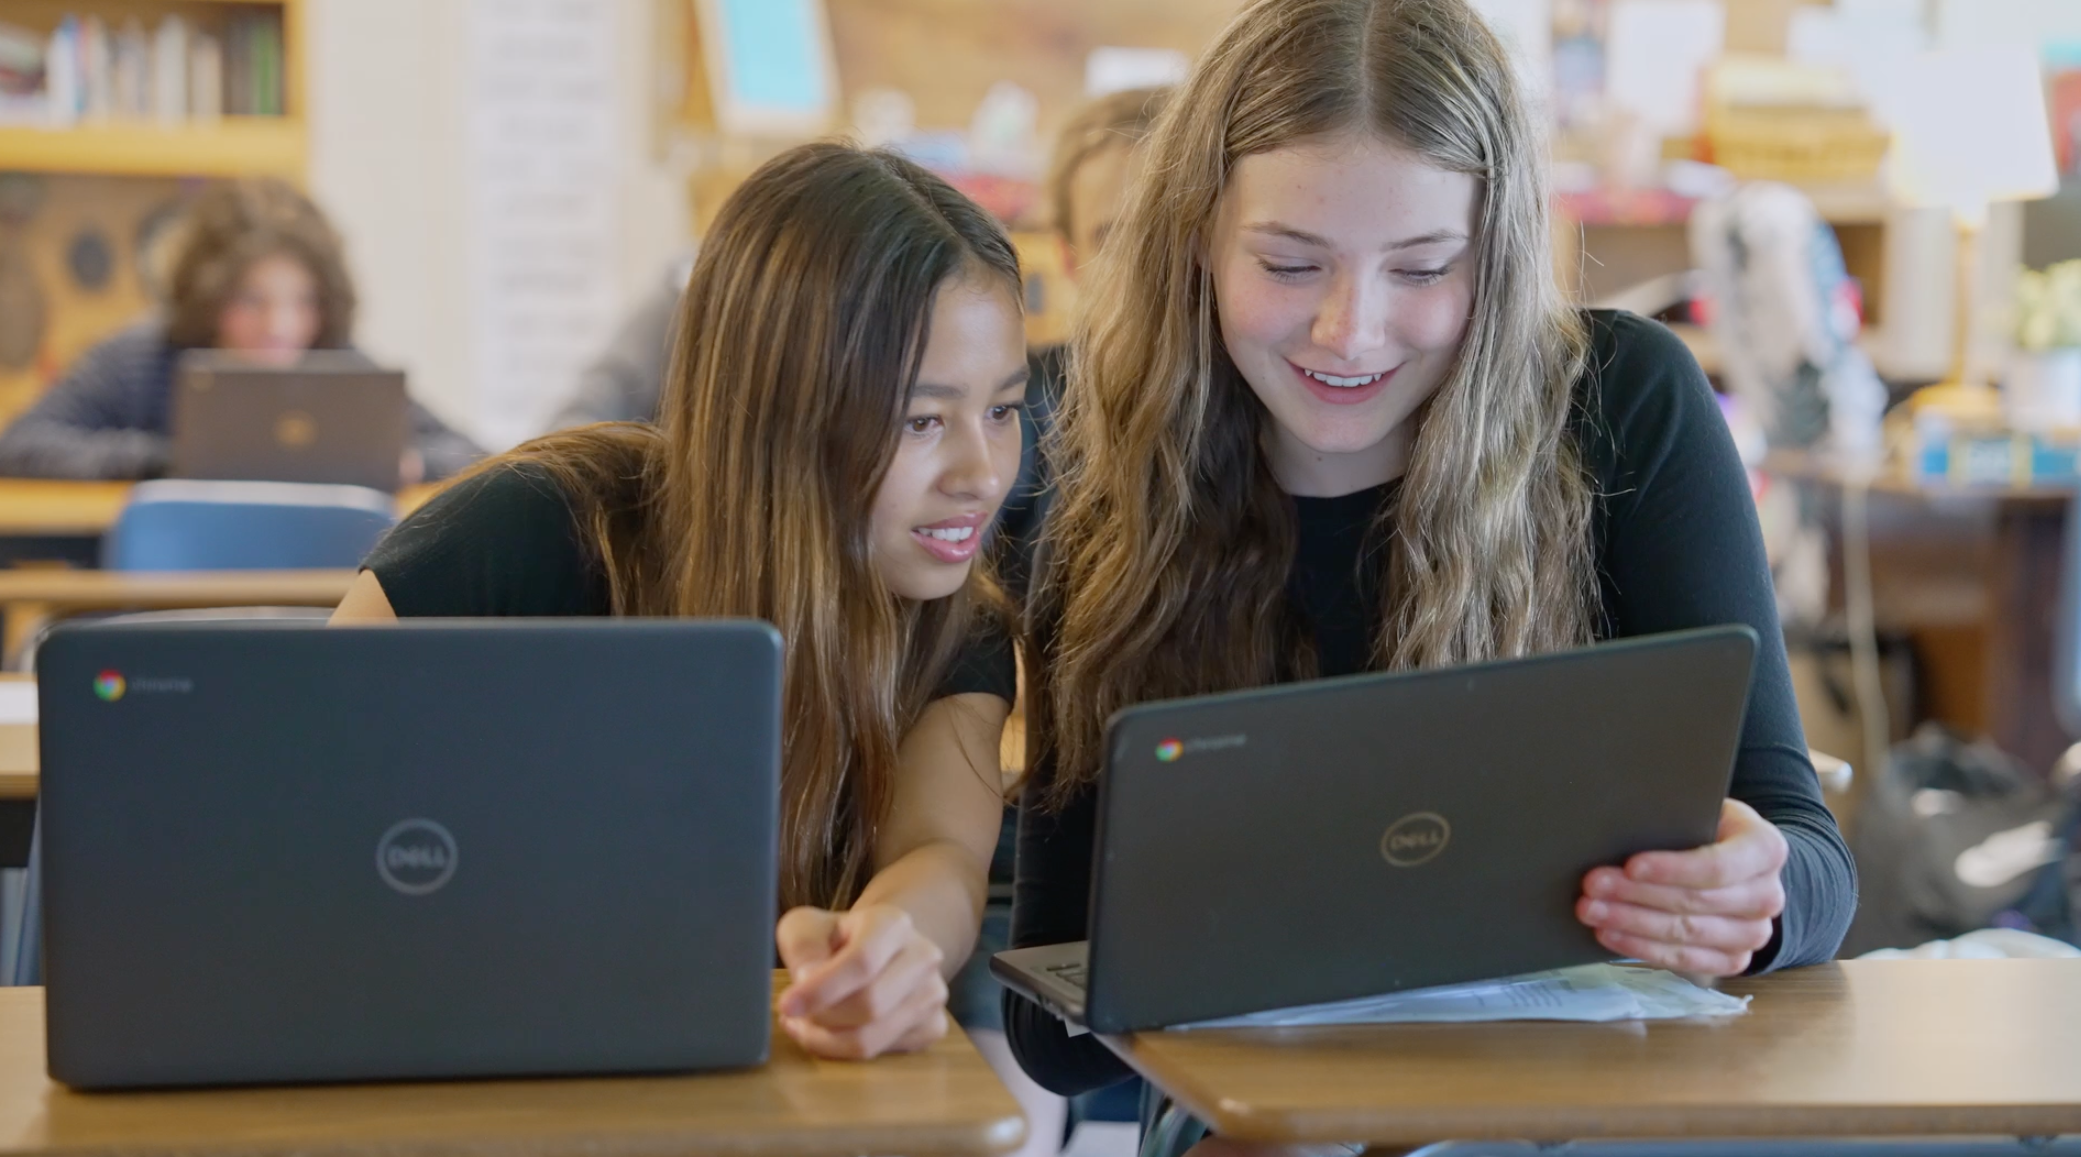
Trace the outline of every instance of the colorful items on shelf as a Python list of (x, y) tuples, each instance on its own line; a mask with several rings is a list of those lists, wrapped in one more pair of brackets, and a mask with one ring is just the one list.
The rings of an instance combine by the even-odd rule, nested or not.
[(1878, 172), (1890, 146), (1891, 134), (1872, 119), (1853, 80), (1844, 72), (1775, 58), (1734, 54), (1723, 58), (1708, 72), (1704, 144), (1705, 158), (1745, 180), (1772, 180), (1796, 182), (1853, 182), (1869, 180)]
[(2069, 260), (2040, 271), (2023, 271), (2017, 282), (2014, 335), (2017, 351), (2012, 357), (2002, 386), (2009, 424), (2016, 430), (2035, 431), (2081, 427), (2081, 260)]
[(1939, 385), (1918, 390), (1890, 421), (1897, 458), (1909, 473), (1923, 480), (1963, 487), (2011, 487), (2022, 488), (2081, 485), (2081, 428), (2018, 430), (2010, 427), (2001, 397), (1992, 388)]
[(283, 24), (279, 8), (242, 7), (230, 10), (215, 31), (203, 29), (179, 14), (165, 16), (151, 32), (134, 16), (113, 26), (98, 15), (66, 15), (46, 40), (18, 27), (0, 25), (0, 121), (68, 127), (84, 122), (115, 121), (177, 123), (231, 116), (278, 116), (286, 114)]

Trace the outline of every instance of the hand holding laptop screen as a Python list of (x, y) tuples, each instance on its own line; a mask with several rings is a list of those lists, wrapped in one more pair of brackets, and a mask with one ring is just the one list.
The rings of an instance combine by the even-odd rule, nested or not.
[(1739, 975), (1749, 967), (1753, 954), (1770, 943), (1775, 918), (1783, 911), (1786, 896), (1779, 876), (1789, 854), (1786, 840), (1777, 828), (1744, 803), (1730, 799), (1723, 802), (1717, 843), (1685, 852), (1656, 851), (1633, 855), (1622, 868), (1599, 867), (1586, 874), (1576, 916), (1596, 932), (1598, 942), (1611, 951), (1670, 969), (1714, 976)]

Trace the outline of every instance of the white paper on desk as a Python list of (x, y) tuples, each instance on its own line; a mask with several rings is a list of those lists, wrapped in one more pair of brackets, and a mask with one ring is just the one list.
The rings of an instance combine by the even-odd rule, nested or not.
[(1596, 1022), (1736, 1015), (1746, 1011), (1750, 998), (1733, 996), (1703, 988), (1669, 972), (1650, 968), (1595, 964), (1498, 980), (1416, 990), (1193, 1023), (1175, 1029), (1281, 1027), (1314, 1025), (1471, 1022), (1525, 1020)]
[(36, 724), (39, 718), (37, 685), (32, 682), (0, 682), (0, 725), (13, 725)]

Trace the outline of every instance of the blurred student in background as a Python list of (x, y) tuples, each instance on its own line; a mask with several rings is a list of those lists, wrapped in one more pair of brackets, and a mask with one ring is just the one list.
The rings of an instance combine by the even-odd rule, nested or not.
[[(337, 234), (315, 205), (287, 183), (263, 178), (212, 185), (189, 206), (170, 255), (167, 300), (160, 312), (90, 347), (45, 395), (0, 435), (0, 474), (87, 479), (144, 479), (163, 475), (169, 466), (168, 410), (178, 358), (187, 349), (210, 348), (234, 352), (263, 365), (291, 365), (308, 349), (349, 349), (356, 299)], [(461, 470), (482, 455), (476, 446), (415, 402), (410, 405), (411, 446), (400, 466), (403, 484), (440, 479)]]
[(694, 262), (691, 251), (673, 262), (666, 274), (623, 320), (609, 343), (582, 372), (575, 391), (553, 418), (550, 429), (559, 430), (605, 421), (656, 421), (663, 380), (674, 335), (673, 323)]
[[(1082, 284), (1112, 227), (1136, 170), (1140, 146), (1161, 111), (1169, 88), (1157, 87), (1126, 90), (1104, 96), (1083, 107), (1065, 126), (1057, 139), (1044, 188), (1066, 271), (1072, 282)], [(1065, 375), (1065, 346), (1054, 345), (1031, 350), (1032, 377), (1028, 387), (1026, 445), (1020, 475), (1005, 506), (998, 531), (1001, 547), (1000, 575), (1014, 591), (1024, 585), (1025, 563), (1045, 509), (1049, 481), (1037, 451), (1039, 438), (1049, 428)]]

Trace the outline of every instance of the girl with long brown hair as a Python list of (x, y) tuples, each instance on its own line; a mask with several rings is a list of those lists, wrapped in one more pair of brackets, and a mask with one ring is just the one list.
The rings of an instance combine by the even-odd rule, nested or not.
[[(1464, 0), (1258, 0), (1239, 15), (1172, 98), (1145, 147), (1145, 168), (1090, 278), (1052, 461), (1059, 482), (1028, 605), (1030, 774), (1022, 805), (1013, 942), (1021, 947), (1084, 939), (1104, 720), (1130, 703), (1330, 675), (1463, 664), (1705, 624), (1746, 622), (1762, 637), (1731, 795), (1714, 846), (1641, 856), (1584, 877), (1575, 913), (1613, 953), (1718, 976), (1827, 960), (1843, 935), (1854, 901), (1853, 867), (1806, 758), (1757, 525), (1741, 468), (1701, 373), (1673, 334), (1637, 317), (1567, 307), (1552, 277), (1544, 147), (1501, 44)], [(1043, 1086), (1073, 1094), (1129, 1075), (1108, 1051), (1023, 998), (1009, 996), (1006, 1026), (1022, 1063)]]
[(925, 1046), (945, 1032), (946, 976), (965, 959), (976, 934), (1003, 807), (997, 745), (1016, 685), (1009, 642), (986, 613), (986, 585), (972, 564), (1019, 463), (1025, 366), (1017, 260), (1000, 226), (941, 180), (896, 156), (832, 144), (798, 147), (763, 166), (722, 207), (685, 292), (659, 426), (607, 423), (540, 439), (484, 465), (400, 526), (372, 555), (334, 622), (377, 622), (399, 616), (559, 615), (748, 616), (772, 621), (785, 639), (779, 953), (795, 979), (781, 1006), (783, 1027), (804, 1047), (828, 1057), (862, 1057)]

